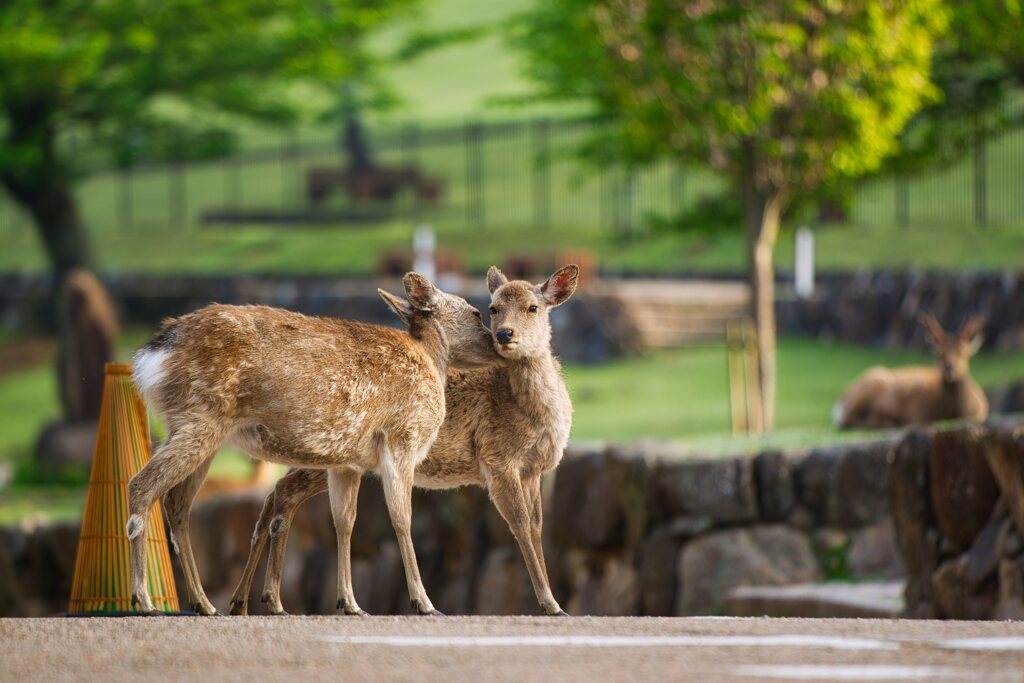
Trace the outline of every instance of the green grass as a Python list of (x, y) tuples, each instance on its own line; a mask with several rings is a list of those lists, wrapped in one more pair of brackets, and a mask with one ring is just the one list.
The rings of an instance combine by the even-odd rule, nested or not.
[[(578, 441), (672, 440), (683, 444), (696, 453), (723, 454), (755, 451), (767, 447), (808, 447), (862, 438), (864, 434), (835, 432), (830, 425), (830, 408), (849, 380), (868, 366), (879, 363), (897, 365), (931, 362), (924, 353), (874, 350), (842, 345), (828, 345), (801, 339), (783, 339), (779, 347), (778, 431), (767, 437), (730, 437), (729, 432), (725, 350), (717, 346), (662, 352), (596, 366), (567, 365), (566, 374), (575, 409), (572, 439)], [(58, 412), (51, 368), (42, 367), (0, 377), (0, 462), (26, 459), (40, 427)], [(81, 488), (41, 487), (36, 483), (18, 483), (0, 494), (0, 522), (19, 518), (37, 509), (51, 516), (69, 516), (81, 507)], [(973, 374), (981, 384), (990, 385), (1024, 377), (1024, 354), (985, 353), (973, 360)], [(217, 476), (243, 476), (250, 470), (246, 457), (228, 450), (217, 457), (212, 472)], [(141, 341), (142, 335), (134, 333), (130, 337)]]
[[(726, 437), (730, 428), (725, 349), (719, 346), (663, 352), (600, 366), (568, 366), (566, 373), (575, 408), (573, 438), (582, 439), (630, 440), (635, 439), (668, 439), (681, 441), (695, 449), (722, 452), (745, 450), (763, 445), (761, 439)], [(830, 409), (850, 379), (869, 366), (879, 364), (894, 366), (932, 362), (926, 352), (888, 351), (844, 345), (829, 345), (801, 339), (783, 339), (778, 350), (779, 393), (777, 403), (777, 432), (768, 442), (773, 446), (799, 446), (857, 437), (837, 434), (831, 429)], [(973, 359), (972, 374), (984, 386), (1024, 377), (1024, 353), (984, 353)]]

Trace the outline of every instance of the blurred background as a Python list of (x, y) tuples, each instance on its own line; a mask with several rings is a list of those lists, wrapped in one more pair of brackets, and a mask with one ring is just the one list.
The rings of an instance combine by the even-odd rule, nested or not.
[[(494, 263), (511, 276), (543, 281), (557, 266), (578, 262), (584, 274), (575, 298), (553, 315), (554, 339), (575, 407), (572, 443), (593, 454), (614, 443), (708, 461), (777, 452), (800, 453), (891, 437), (836, 429), (831, 409), (850, 382), (869, 366), (935, 365), (919, 315), (932, 313), (951, 334), (973, 315), (984, 315), (982, 349), (970, 362), (970, 376), (986, 391), (991, 415), (1024, 411), (1024, 9), (1018, 0), (788, 1), (502, 0), (148, 1), (13, 0), (0, 9), (0, 518), (7, 540), (53, 523), (74, 530), (84, 502), (105, 360), (128, 361), (162, 320), (212, 302), (265, 304), (396, 325), (374, 288), (400, 290), (399, 277), (414, 266), (485, 308), (484, 272)], [(229, 493), (267, 486), (277, 472), (253, 469), (245, 455), (224, 451), (214, 463), (212, 492)], [(811, 535), (817, 576), (847, 577), (846, 540)], [(653, 562), (638, 555), (620, 563), (633, 571), (632, 611), (647, 609), (643, 569)], [(467, 561), (475, 573), (502, 561), (523, 583), (517, 555)], [(675, 594), (650, 599), (675, 611), (722, 609), (687, 605)], [(469, 587), (449, 611), (479, 608)], [(376, 539), (364, 552), (368, 575), (380, 558)], [(586, 575), (626, 581), (622, 570), (603, 567)], [(643, 534), (681, 512), (642, 521)], [(72, 546), (40, 554), (58, 564)], [(855, 519), (865, 529), (885, 515)], [(842, 527), (834, 519), (804, 527)]]

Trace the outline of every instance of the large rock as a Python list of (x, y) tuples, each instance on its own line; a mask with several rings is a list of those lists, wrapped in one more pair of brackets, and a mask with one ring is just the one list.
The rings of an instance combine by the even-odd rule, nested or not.
[(1018, 621), (1024, 619), (1024, 574), (1021, 560), (1016, 560), (1005, 558), (1000, 561), (999, 568), (999, 593), (995, 609), (994, 618), (998, 620), (1014, 620)]
[(919, 429), (908, 432), (895, 450), (889, 478), (889, 496), (895, 539), (906, 568), (907, 580), (905, 594), (906, 616), (925, 617), (931, 612), (931, 576), (937, 566), (937, 550), (933, 533), (928, 535), (933, 519), (929, 503), (927, 471), (932, 431)]
[(495, 615), (539, 614), (540, 610), (530, 583), (525, 564), (518, 550), (508, 547), (500, 547), (493, 550), (488, 554), (478, 579), (474, 603), (476, 614)]
[(1000, 431), (990, 435), (984, 441), (984, 445), (987, 461), (1000, 489), (1002, 499), (1015, 523), (1018, 536), (1024, 536), (1024, 429), (1018, 428), (1011, 432), (1007, 431)]
[(847, 560), (850, 576), (855, 579), (871, 579), (884, 578), (889, 579), (903, 577), (906, 571), (896, 540), (892, 518), (886, 518), (876, 524), (863, 528), (851, 534)]
[(631, 560), (626, 556), (615, 554), (575, 552), (573, 560), (575, 567), (572, 593), (565, 608), (573, 616), (635, 616), (640, 614), (641, 604), (640, 578)]
[(846, 444), (814, 450), (799, 465), (796, 475), (798, 497), (802, 506), (812, 513), (817, 525), (854, 528), (875, 523), (889, 514), (887, 485), (889, 464), (891, 460), (894, 445), (891, 439), (861, 444)]
[(646, 530), (645, 463), (641, 458), (622, 450), (611, 449), (582, 453), (570, 452), (559, 466), (554, 485), (553, 508), (553, 537), (559, 545), (589, 548), (605, 548), (620, 547), (628, 541), (639, 542)]
[(653, 520), (665, 520), (682, 515), (705, 515), (720, 523), (734, 523), (749, 522), (758, 518), (759, 511), (754, 476), (753, 458), (683, 459), (659, 463), (654, 466), (649, 479), (650, 499)]
[(722, 610), (726, 595), (734, 588), (741, 586), (779, 585), (812, 582), (822, 577), (807, 535), (781, 525), (770, 525), (723, 531), (702, 536), (684, 546), (678, 558), (679, 591), (676, 608), (676, 615), (716, 614)]
[(780, 451), (771, 451), (760, 454), (754, 461), (754, 470), (762, 520), (770, 522), (781, 522), (786, 520), (797, 505), (795, 478), (799, 463), (806, 457), (802, 454), (796, 455)]
[(642, 614), (649, 616), (671, 616), (674, 612), (677, 590), (676, 562), (682, 544), (687, 540), (710, 529), (713, 522), (707, 517), (682, 517), (653, 529), (643, 544), (639, 572)]
[(942, 563), (932, 577), (932, 594), (937, 615), (939, 618), (976, 620), (993, 618), (997, 599), (997, 587), (995, 581), (988, 581), (978, 585), (972, 584), (967, 575), (968, 560), (965, 554)]
[(999, 490), (988, 463), (982, 442), (983, 431), (980, 427), (968, 426), (946, 431), (938, 431), (932, 437), (929, 458), (930, 500), (938, 526), (944, 535), (961, 547), (969, 547), (977, 534), (988, 521), (999, 494)]

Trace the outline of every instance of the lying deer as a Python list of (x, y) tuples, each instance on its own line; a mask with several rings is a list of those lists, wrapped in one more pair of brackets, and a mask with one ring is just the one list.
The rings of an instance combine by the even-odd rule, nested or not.
[(833, 409), (833, 420), (839, 429), (874, 429), (961, 418), (984, 420), (989, 412), (985, 394), (969, 374), (969, 360), (981, 347), (983, 340), (981, 333), (985, 320), (982, 316), (971, 317), (955, 335), (947, 335), (932, 315), (919, 318), (937, 358), (937, 367), (915, 366), (891, 369), (880, 366), (869, 368), (851, 383)]
[(154, 502), (161, 496), (194, 610), (203, 616), (217, 613), (203, 591), (190, 544), (188, 511), (220, 444), (229, 443), (262, 460), (324, 471), (338, 538), (340, 599), (346, 611), (358, 610), (352, 592), (348, 553), (358, 485), (364, 472), (373, 471), (380, 475), (391, 519), (397, 535), (413, 607), (421, 614), (437, 614), (421, 582), (410, 533), (411, 495), (415, 467), (425, 457), (444, 419), (444, 385), (449, 365), (472, 367), (493, 361), (493, 339), (477, 311), (463, 299), (439, 291), (424, 277), (411, 273), (404, 278), (407, 300), (379, 291), (391, 307), (403, 310), (409, 325), (408, 333), (387, 327), (326, 318), (316, 318), (267, 307), (214, 305), (168, 322), (155, 339), (137, 353), (134, 362), (134, 379), (150, 404), (165, 416), (168, 435), (153, 457), (130, 481), (127, 532), (131, 542), (133, 602), (145, 613), (154, 613), (146, 582), (146, 516)]
[[(541, 475), (558, 466), (570, 432), (572, 407), (558, 362), (551, 352), (549, 310), (565, 302), (575, 290), (579, 270), (573, 264), (557, 271), (541, 286), (522, 281), (509, 282), (496, 267), (488, 271), (488, 286), (491, 293), (491, 326), (504, 364), (490, 368), (450, 373), (446, 387), (446, 417), (436, 441), (415, 473), (414, 485), (429, 488), (450, 488), (473, 484), (486, 487), (521, 548), (542, 611), (549, 615), (565, 615), (551, 592), (542, 549)], [(253, 576), (269, 535), (270, 547), (263, 600), (273, 614), (285, 614), (280, 601), (280, 583), (289, 528), (296, 510), (305, 500), (329, 488), (325, 474), (315, 469), (291, 469), (268, 495), (255, 530), (247, 566), (231, 600), (231, 614), (245, 614)], [(351, 614), (354, 603), (338, 604)], [(395, 309), (399, 316), (405, 318), (403, 310)]]

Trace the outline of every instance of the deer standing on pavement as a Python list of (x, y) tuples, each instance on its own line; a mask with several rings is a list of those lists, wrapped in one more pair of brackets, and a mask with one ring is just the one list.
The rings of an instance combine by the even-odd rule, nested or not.
[(926, 315), (918, 319), (937, 358), (937, 367), (915, 366), (891, 369), (880, 366), (869, 368), (851, 383), (833, 409), (833, 420), (839, 429), (875, 429), (961, 418), (984, 420), (988, 414), (988, 403), (984, 392), (970, 375), (969, 360), (981, 347), (983, 340), (981, 332), (985, 322), (984, 316), (971, 317), (954, 335), (947, 335), (933, 315)]
[(444, 385), (449, 366), (472, 367), (493, 361), (493, 338), (480, 319), (480, 313), (461, 298), (440, 292), (424, 277), (409, 272), (404, 279), (407, 301), (378, 289), (390, 306), (404, 310), (409, 324), (408, 333), (388, 327), (327, 318), (310, 317), (269, 307), (213, 305), (170, 321), (134, 358), (134, 378), (149, 404), (165, 416), (168, 437), (130, 483), (127, 531), (131, 544), (133, 602), (145, 613), (155, 613), (146, 582), (146, 516), (152, 505), (161, 497), (184, 573), (192, 608), (201, 615), (217, 614), (202, 588), (189, 539), (189, 510), (219, 445), (228, 442), (260, 460), (325, 471), (338, 538), (340, 606), (348, 612), (359, 612), (352, 591), (348, 553), (358, 485), (365, 471), (379, 473), (401, 553), (412, 605), (421, 614), (437, 614), (422, 585), (410, 533), (412, 484), (415, 467), (426, 455), (444, 419)]
[[(445, 391), (446, 417), (436, 441), (415, 472), (414, 485), (427, 488), (450, 488), (473, 484), (485, 487), (518, 541), (543, 613), (550, 615), (565, 615), (551, 591), (543, 555), (541, 475), (558, 466), (570, 432), (572, 407), (558, 361), (551, 352), (549, 310), (565, 302), (576, 289), (579, 271), (574, 264), (556, 271), (543, 285), (508, 280), (495, 266), (489, 270), (487, 281), (491, 296), (491, 328), (503, 363), (490, 368), (450, 373)], [(245, 614), (254, 573), (269, 535), (270, 547), (263, 600), (273, 614), (285, 614), (280, 601), (280, 585), (288, 532), (296, 509), (307, 499), (328, 488), (324, 473), (307, 469), (291, 469), (268, 495), (255, 530), (247, 566), (231, 600), (231, 614)]]

